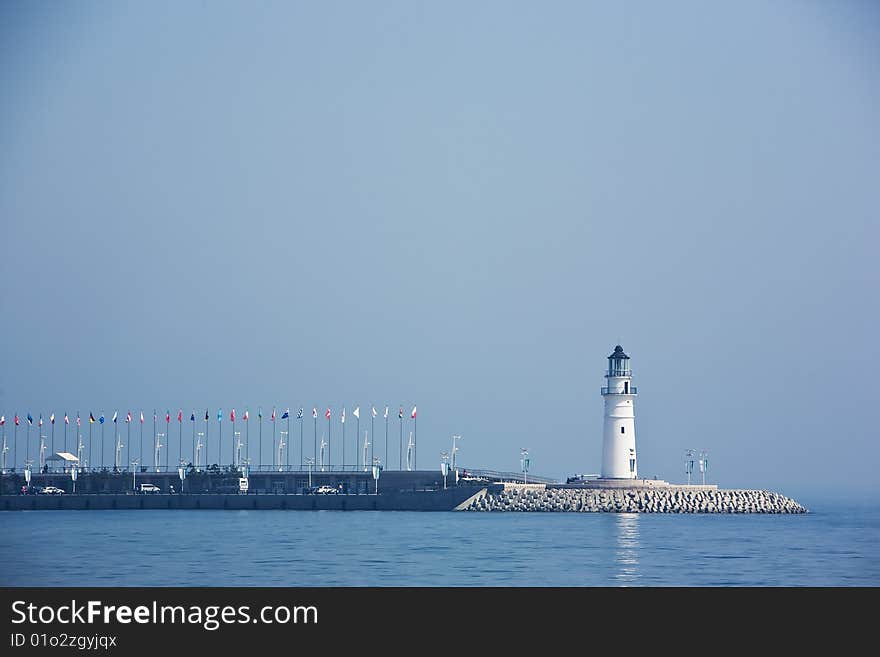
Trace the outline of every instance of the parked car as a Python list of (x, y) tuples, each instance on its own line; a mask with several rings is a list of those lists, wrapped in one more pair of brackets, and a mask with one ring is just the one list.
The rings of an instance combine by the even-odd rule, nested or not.
[(139, 487), (139, 492), (145, 494), (158, 493), (162, 491), (157, 485), (150, 483), (141, 483)]
[(310, 488), (305, 489), (305, 494), (336, 494), (338, 493), (337, 489), (331, 486), (327, 485), (323, 485), (319, 486), (314, 486)]
[(62, 489), (54, 486), (46, 486), (41, 489), (37, 494), (50, 495), (58, 495), (63, 494), (66, 492)]

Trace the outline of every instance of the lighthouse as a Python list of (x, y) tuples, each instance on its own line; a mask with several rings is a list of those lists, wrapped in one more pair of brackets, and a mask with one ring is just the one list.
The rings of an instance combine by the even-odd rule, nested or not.
[(634, 401), (638, 390), (632, 384), (632, 374), (630, 366), (630, 358), (618, 344), (608, 359), (608, 368), (605, 376), (607, 385), (600, 390), (604, 400), (604, 421), (602, 466), (601, 475), (603, 479), (634, 479), (638, 477), (634, 421)]

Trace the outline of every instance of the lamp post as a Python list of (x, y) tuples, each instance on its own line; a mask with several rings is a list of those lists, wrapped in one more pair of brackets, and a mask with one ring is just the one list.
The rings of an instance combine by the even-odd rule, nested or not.
[(133, 492), (137, 493), (136, 488), (136, 474), (139, 463), (139, 459), (135, 459), (131, 461), (132, 472), (133, 478)]
[(165, 437), (166, 433), (157, 433), (156, 436), (155, 449), (154, 460), (155, 472), (160, 472), (160, 451), (162, 447), (164, 447), (161, 440)]
[(452, 438), (451, 464), (451, 469), (455, 471), (455, 464), (456, 454), (459, 449), (456, 444), (456, 442), (462, 439), (461, 435), (453, 435)]
[(315, 465), (315, 461), (314, 457), (306, 457), (306, 463), (308, 467), (308, 487), (311, 488), (312, 486), (312, 469)]
[(521, 451), (521, 466), (524, 476), (524, 484), (527, 484), (527, 475), (530, 463), (529, 454), (528, 450), (523, 448)]
[(689, 487), (691, 483), (691, 477), (693, 470), (694, 466), (694, 462), (693, 458), (695, 453), (693, 449), (687, 449), (685, 453), (685, 470), (687, 477), (687, 483)]
[(76, 492), (76, 483), (78, 474), (77, 473), (77, 465), (72, 465), (70, 474), (72, 482), (73, 490), (73, 494), (77, 493)]
[(442, 450), (441, 455), (441, 471), (443, 478), (443, 486), (445, 491), (447, 488), (447, 476), (449, 468), (449, 462), (448, 464), (449, 457), (448, 453)]
[(124, 446), (121, 442), (121, 436), (117, 431), (117, 437), (115, 453), (114, 464), (114, 472), (121, 470), (121, 453)]
[(181, 458), (179, 461), (178, 474), (180, 481), (181, 490), (180, 491), (182, 495), (184, 491), (184, 482), (186, 475), (185, 460)]
[(241, 454), (241, 449), (243, 445), (241, 441), (241, 431), (234, 431), (234, 437), (235, 451), (233, 457), (233, 469), (237, 463), (240, 467), (242, 461)]
[(39, 462), (40, 466), (39, 469), (41, 473), (44, 471), (45, 465), (45, 457), (46, 445), (45, 440), (47, 436), (42, 434), (40, 438), (39, 458)]
[(195, 459), (195, 466), (196, 470), (200, 472), (200, 457), (202, 446), (203, 448), (202, 437), (206, 434), (203, 432), (197, 432), (198, 439), (196, 444)]
[(277, 465), (279, 473), (283, 470), (283, 459), (284, 449), (286, 445), (286, 441), (285, 438), (289, 436), (289, 431), (285, 430), (279, 431), (279, 439), (277, 459)]
[(28, 458), (25, 462), (25, 467), (24, 474), (27, 488), (29, 489), (32, 476), (31, 465), (32, 461)]
[(363, 447), (363, 453), (364, 471), (367, 472), (367, 466), (366, 464), (368, 449), (371, 443), (368, 440), (368, 435), (365, 429), (365, 437)]
[(705, 487), (706, 483), (706, 473), (708, 470), (708, 454), (706, 450), (701, 450), (700, 455), (699, 461), (699, 465), (702, 477), (702, 483)]
[(372, 473), (375, 483), (375, 494), (378, 495), (378, 482), (381, 470), (380, 465), (380, 461), (379, 457), (373, 457)]

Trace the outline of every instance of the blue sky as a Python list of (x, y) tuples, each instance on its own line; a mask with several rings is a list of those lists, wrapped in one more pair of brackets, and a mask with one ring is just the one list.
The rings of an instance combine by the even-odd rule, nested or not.
[(685, 448), (708, 449), (714, 482), (791, 491), (877, 491), (877, 262), (880, 144), (877, 126), (880, 14), (870, 2), (617, 3), (433, 2), (264, 2), (4, 2), (0, 8), (0, 320), (0, 414), (55, 412), (211, 408), (332, 408), (419, 404), (419, 466), (433, 468), (454, 434), (462, 434), (462, 464), (516, 470), (521, 446), (531, 450), (533, 472), (562, 477), (600, 468), (604, 359), (619, 341), (632, 357), (638, 390), (636, 429), (642, 475), (681, 480)]

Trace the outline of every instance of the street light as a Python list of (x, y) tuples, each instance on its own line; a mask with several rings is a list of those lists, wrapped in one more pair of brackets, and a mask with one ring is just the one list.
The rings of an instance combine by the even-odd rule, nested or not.
[(699, 465), (702, 477), (702, 483), (705, 487), (706, 483), (706, 473), (708, 470), (708, 454), (706, 450), (701, 450), (700, 455), (699, 461)]
[(455, 471), (455, 466), (456, 454), (459, 449), (456, 444), (456, 442), (462, 439), (461, 435), (453, 435), (452, 438), (451, 464), (451, 469)]
[(200, 472), (200, 455), (203, 444), (201, 439), (206, 434), (203, 432), (198, 432), (198, 439), (196, 447), (196, 460), (195, 464), (196, 470)]
[(281, 472), (283, 468), (283, 455), (284, 449), (286, 445), (285, 437), (289, 436), (289, 432), (285, 430), (279, 432), (280, 435), (278, 447), (277, 462), (278, 471)]
[(687, 477), (687, 482), (689, 486), (691, 483), (691, 476), (693, 472), (694, 464), (693, 458), (695, 453), (693, 449), (687, 449), (685, 453), (685, 470)]
[(159, 461), (160, 463), (160, 449), (164, 446), (161, 439), (165, 437), (165, 433), (156, 433), (156, 441), (154, 458), (155, 470), (158, 473), (160, 470)]
[(449, 468), (449, 462), (448, 464), (449, 457), (448, 453), (442, 450), (441, 455), (441, 471), (443, 478), (443, 482), (444, 490), (448, 489), (447, 488), (447, 476)]
[(529, 457), (529, 453), (527, 449), (521, 448), (521, 466), (524, 476), (524, 484), (527, 484), (527, 475), (529, 467), (530, 461)]
[(179, 463), (178, 472), (179, 480), (180, 478), (181, 493), (182, 495), (183, 491), (184, 481), (186, 477), (185, 460), (181, 458)]
[(139, 460), (134, 458), (131, 462), (133, 479), (133, 491), (136, 492), (136, 477), (137, 467), (139, 464)]
[(311, 488), (312, 486), (312, 469), (315, 464), (315, 460), (314, 457), (307, 457), (306, 460), (308, 467), (309, 482), (308, 487)]
[(379, 457), (373, 457), (372, 474), (375, 481), (375, 494), (378, 495), (378, 482), (381, 470), (380, 466), (380, 462), (381, 462)]

